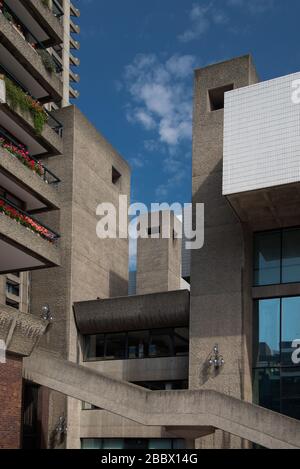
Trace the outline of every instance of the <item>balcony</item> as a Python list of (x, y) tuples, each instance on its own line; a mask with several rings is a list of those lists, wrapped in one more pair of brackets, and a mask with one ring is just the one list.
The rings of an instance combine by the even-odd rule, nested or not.
[(62, 126), (52, 113), (50, 113), (39, 105), (37, 101), (33, 98), (25, 87), (20, 83), (4, 68), (0, 66), (0, 72), (4, 73), (4, 79), (0, 79), (0, 125), (7, 130), (26, 146), (31, 155), (39, 158), (62, 154), (63, 146), (62, 137)]
[(61, 79), (62, 66), (47, 50), (43, 44), (34, 36), (8, 6), (3, 6), (3, 14), (0, 14), (0, 33), (1, 43), (0, 47), (1, 65), (17, 78), (21, 82), (27, 87), (31, 94), (35, 96), (42, 103), (62, 100), (63, 87)]
[(55, 266), (59, 265), (60, 256), (57, 244), (59, 235), (41, 223), (32, 216), (25, 212), (13, 203), (6, 197), (0, 196), (0, 273), (3, 274), (14, 271), (15, 272), (25, 271)]
[(4, 137), (4, 131), (0, 129), (0, 187), (5, 188), (9, 193), (13, 194), (19, 199), (23, 201), (29, 214), (40, 213), (51, 210), (58, 209), (60, 204), (57, 186), (61, 181), (39, 161), (29, 155), (27, 151), (16, 142), (12, 144), (6, 134)]
[(295, 225), (295, 221), (300, 215), (300, 142), (299, 127), (300, 103), (294, 99), (295, 85), (300, 79), (300, 72), (291, 75), (228, 92), (225, 96), (224, 129), (223, 188), (223, 194), (228, 200), (242, 222), (246, 223), (256, 230), (263, 230)]
[(77, 8), (71, 3), (70, 4), (70, 10), (71, 16), (79, 18), (80, 16), (80, 10)]
[(24, 19), (23, 21), (30, 30), (33, 31), (40, 41), (47, 47), (62, 43), (63, 41), (63, 27), (59, 18), (63, 14), (59, 8), (58, 10), (58, 2), (53, 0), (53, 10), (46, 6), (44, 4), (42, 0), (20, 0), (17, 2), (14, 0), (6, 0), (7, 3), (15, 12), (20, 18)]

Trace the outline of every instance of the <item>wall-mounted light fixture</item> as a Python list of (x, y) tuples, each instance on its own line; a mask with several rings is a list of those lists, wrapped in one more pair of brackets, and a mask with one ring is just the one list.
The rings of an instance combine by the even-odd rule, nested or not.
[(66, 420), (64, 416), (60, 416), (59, 419), (59, 421), (57, 425), (55, 431), (56, 429), (56, 434), (61, 436), (65, 434), (67, 431), (67, 427)]
[(219, 352), (219, 347), (217, 343), (214, 347), (213, 352), (209, 359), (208, 364), (209, 362), (209, 366), (213, 367), (216, 369), (218, 369), (224, 366), (225, 362), (223, 357)]
[(51, 313), (50, 308), (48, 304), (46, 304), (42, 306), (42, 310), (41, 317), (43, 320), (51, 322), (53, 321), (53, 317)]

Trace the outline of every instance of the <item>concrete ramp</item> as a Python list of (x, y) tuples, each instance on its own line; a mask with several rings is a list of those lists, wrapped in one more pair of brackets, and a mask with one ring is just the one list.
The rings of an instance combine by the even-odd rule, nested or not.
[(123, 381), (116, 380), (105, 375), (67, 361), (55, 358), (44, 352), (40, 351), (23, 360), (23, 375), (26, 379), (76, 399), (84, 401), (118, 415), (147, 426), (158, 426), (181, 433), (189, 432), (190, 437), (198, 438), (209, 429), (219, 429), (271, 449), (300, 449), (300, 421), (295, 420), (268, 410), (214, 391), (205, 390), (193, 391), (150, 391)]

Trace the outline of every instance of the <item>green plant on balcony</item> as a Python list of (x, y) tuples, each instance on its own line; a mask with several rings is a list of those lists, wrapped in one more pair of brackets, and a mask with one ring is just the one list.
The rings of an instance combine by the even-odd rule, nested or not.
[(41, 0), (42, 4), (46, 7), (50, 9), (50, 0)]
[(11, 22), (13, 21), (13, 18), (9, 11), (8, 12), (6, 8), (3, 9), (3, 14), (6, 19)]
[(9, 78), (5, 77), (6, 93), (7, 99), (11, 107), (15, 110), (19, 109), (23, 112), (29, 112), (33, 118), (34, 124), (35, 129), (37, 134), (41, 134), (43, 130), (48, 118), (47, 114), (44, 109), (39, 103), (30, 96), (24, 92), (21, 88), (13, 83)]
[(47, 50), (41, 49), (39, 49), (38, 52), (40, 56), (47, 71), (51, 72), (49, 73), (53, 73), (57, 70), (56, 69), (55, 63), (53, 57), (49, 54)]

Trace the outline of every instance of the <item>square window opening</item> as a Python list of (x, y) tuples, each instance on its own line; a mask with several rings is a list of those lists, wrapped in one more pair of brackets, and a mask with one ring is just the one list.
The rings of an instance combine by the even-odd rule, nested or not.
[(224, 109), (225, 95), (226, 92), (231, 91), (235, 88), (233, 84), (230, 84), (225, 86), (209, 90), (210, 111), (214, 111)]

